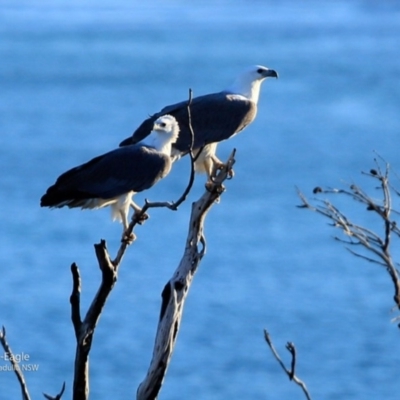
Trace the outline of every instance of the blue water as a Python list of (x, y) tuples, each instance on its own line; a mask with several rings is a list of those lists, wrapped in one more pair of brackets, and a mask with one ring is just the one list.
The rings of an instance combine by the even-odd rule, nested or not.
[[(29, 354), (31, 363), (39, 364), (39, 371), (25, 373), (33, 399), (45, 392), (55, 395), (66, 380), (66, 398), (71, 398), (74, 334), (70, 320), (71, 262), (78, 263), (83, 282), (82, 310), (86, 309), (98, 287), (100, 276), (92, 246), (104, 237), (114, 256), (122, 228), (110, 220), (109, 211), (49, 210), (39, 208), (39, 198), (61, 172), (117, 146), (149, 114), (168, 104), (187, 98), (189, 87), (198, 95), (224, 89), (241, 69), (252, 64), (262, 64), (278, 70), (281, 78), (264, 82), (256, 121), (240, 135), (218, 147), (219, 158), (226, 159), (233, 147), (237, 148), (236, 174), (219, 203), (209, 212), (205, 228), (208, 248), (188, 297), (177, 345), (161, 394), (160, 399), (303, 399), (300, 389), (288, 381), (263, 341), (263, 328), (268, 329), (286, 361), (290, 360), (283, 347), (287, 341), (295, 342), (298, 352), (297, 373), (306, 383), (314, 399), (364, 399), (393, 398), (398, 391), (399, 331), (391, 321), (393, 287), (384, 269), (351, 256), (333, 237), (335, 231), (320, 217), (298, 207), (295, 185), (310, 196), (315, 185), (340, 186), (348, 182), (360, 182), (376, 197), (374, 186), (359, 173), (374, 167), (373, 159), (378, 153), (400, 171), (398, 155), (400, 83), (399, 37), (400, 5), (394, 1), (341, 1), (329, 2), (267, 1), (169, 2), (77, 1), (0, 1), (0, 204), (1, 237), (0, 324), (6, 326), (13, 352)], [(146, 373), (152, 350), (162, 288), (178, 264), (184, 248), (191, 203), (203, 194), (204, 177), (198, 178), (188, 200), (178, 211), (152, 210), (150, 220), (136, 230), (138, 238), (125, 257), (118, 280), (96, 330), (91, 357), (91, 399), (132, 398)], [(182, 159), (164, 182), (136, 200), (176, 200), (187, 183), (188, 160)], [(5, 371), (0, 372), (0, 400), (21, 397), (15, 376)], [(361, 208), (343, 199), (340, 203), (354, 219), (379, 231), (382, 226)]]

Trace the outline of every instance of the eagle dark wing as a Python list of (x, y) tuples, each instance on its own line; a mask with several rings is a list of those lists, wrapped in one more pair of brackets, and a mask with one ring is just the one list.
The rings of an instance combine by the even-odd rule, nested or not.
[[(219, 142), (227, 139), (239, 132), (254, 120), (257, 110), (257, 105), (241, 96), (228, 94), (223, 92), (193, 98), (191, 106), (191, 121), (194, 133), (194, 142), (193, 149), (197, 149), (207, 144), (212, 143)], [(180, 129), (178, 141), (172, 146), (185, 154), (188, 151), (191, 138), (187, 108), (187, 101), (164, 107), (159, 113), (155, 114), (147, 119), (137, 128), (132, 137), (121, 142), (120, 146), (138, 142), (144, 138), (151, 132), (155, 120), (160, 116), (165, 114), (169, 114), (174, 116), (178, 122)]]
[(41, 206), (58, 207), (65, 205), (74, 206), (74, 201), (78, 207), (80, 200), (95, 198), (110, 199), (132, 191), (139, 192), (149, 188), (170, 172), (171, 164), (170, 157), (150, 147), (135, 145), (122, 147), (97, 157), (86, 163), (72, 169), (62, 174), (41, 199)]

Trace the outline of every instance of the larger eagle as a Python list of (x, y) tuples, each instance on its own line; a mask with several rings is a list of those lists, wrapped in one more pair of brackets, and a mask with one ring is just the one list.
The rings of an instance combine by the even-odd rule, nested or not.
[[(240, 74), (229, 88), (220, 92), (200, 96), (193, 99), (190, 106), (191, 122), (194, 134), (193, 148), (195, 156), (200, 149), (202, 151), (196, 161), (195, 166), (197, 172), (206, 172), (208, 178), (212, 177), (216, 169), (224, 165), (216, 156), (216, 147), (219, 142), (230, 138), (246, 128), (256, 117), (261, 84), (267, 78), (279, 76), (276, 71), (260, 65), (256, 65), (246, 69)], [(166, 113), (175, 117), (180, 127), (180, 132), (177, 140), (172, 146), (171, 156), (174, 160), (188, 153), (191, 142), (191, 136), (187, 106), (188, 100), (165, 107), (142, 122), (140, 126), (134, 131), (133, 135), (120, 143), (121, 146), (137, 143), (144, 139), (151, 131), (155, 120)]]

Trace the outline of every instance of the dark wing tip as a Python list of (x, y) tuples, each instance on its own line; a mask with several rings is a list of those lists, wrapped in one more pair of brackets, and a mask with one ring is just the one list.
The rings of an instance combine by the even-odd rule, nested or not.
[(43, 207), (56, 207), (61, 203), (69, 199), (68, 194), (69, 193), (64, 193), (58, 189), (58, 188), (55, 184), (47, 189), (46, 193), (41, 197), (40, 202), (40, 206)]
[(43, 207), (47, 207), (51, 206), (50, 196), (49, 196), (48, 193), (47, 193), (43, 195), (40, 200), (40, 206)]

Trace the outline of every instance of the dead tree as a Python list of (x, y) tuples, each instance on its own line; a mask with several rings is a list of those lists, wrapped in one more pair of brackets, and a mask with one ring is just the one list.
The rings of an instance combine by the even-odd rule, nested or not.
[[(389, 181), (390, 166), (379, 159), (375, 159), (375, 168), (362, 174), (371, 178), (372, 182), (377, 183), (374, 187), (374, 195), (369, 195), (364, 189), (353, 183), (342, 189), (316, 187), (312, 192), (319, 197), (323, 195), (346, 197), (356, 202), (368, 212), (372, 212), (381, 223), (382, 231), (377, 233), (371, 228), (357, 224), (352, 218), (344, 213), (329, 200), (316, 198), (312, 203), (298, 190), (298, 194), (302, 202), (299, 207), (308, 209), (317, 213), (329, 220), (331, 226), (340, 230), (344, 236), (340, 237), (335, 236), (335, 240), (339, 241), (345, 244), (348, 251), (354, 255), (384, 268), (393, 283), (394, 293), (393, 298), (396, 308), (400, 310), (400, 287), (399, 272), (391, 252), (393, 241), (400, 239), (400, 230), (398, 225), (399, 213), (392, 206), (392, 195), (400, 196), (400, 192)], [(378, 192), (379, 197), (375, 198)]]
[[(204, 234), (204, 222), (208, 212), (224, 191), (224, 181), (233, 177), (233, 172), (232, 168), (235, 162), (235, 149), (226, 163), (216, 172), (211, 181), (207, 183), (205, 192), (198, 201), (192, 204), (192, 210), (189, 225), (189, 230), (182, 260), (171, 278), (166, 284), (162, 292), (162, 301), (152, 360), (147, 375), (137, 390), (137, 398), (141, 400), (148, 399), (155, 399), (160, 391), (175, 345), (182, 317), (184, 305), (195, 273), (206, 251), (206, 242)], [(102, 277), (99, 288), (84, 318), (82, 320), (80, 303), (81, 289), (81, 280), (79, 268), (74, 262), (71, 266), (73, 285), (70, 298), (71, 310), (71, 316), (76, 338), (76, 348), (74, 369), (73, 400), (87, 400), (89, 396), (89, 355), (96, 327), (107, 300), (118, 278), (118, 270), (126, 250), (131, 245), (133, 241), (123, 241), (113, 261), (109, 255), (105, 240), (101, 240), (95, 247), (95, 252)], [(188, 150), (191, 163), (191, 169), (189, 183), (180, 198), (175, 202), (161, 202), (151, 203), (146, 200), (141, 212), (134, 215), (126, 233), (127, 237), (134, 237), (133, 232), (135, 226), (142, 223), (148, 209), (158, 207), (165, 207), (176, 211), (180, 204), (185, 200), (191, 189), (194, 179), (194, 165), (195, 159), (192, 150), (194, 139), (194, 133), (191, 124), (191, 115), (190, 108), (193, 90), (189, 89), (189, 97), (187, 107), (191, 140)], [(21, 388), (23, 400), (30, 400), (28, 389), (22, 372), (17, 363), (13, 362), (12, 351), (6, 340), (5, 327), (0, 333), (0, 343), (8, 354)], [(60, 400), (65, 390), (65, 382), (60, 392), (54, 397), (44, 394), (47, 399)], [(202, 149), (198, 150), (199, 155)]]
[[(166, 284), (162, 292), (162, 301), (152, 359), (146, 376), (137, 390), (137, 398), (141, 400), (146, 399), (155, 399), (160, 391), (173, 352), (181, 322), (184, 305), (195, 273), (206, 251), (206, 240), (204, 234), (204, 225), (205, 219), (211, 207), (219, 198), (224, 191), (223, 181), (232, 178), (232, 167), (235, 162), (235, 151), (233, 151), (226, 164), (218, 173), (199, 200), (193, 203), (189, 224), (189, 229), (182, 259), (171, 278)], [(71, 267), (73, 286), (70, 298), (71, 308), (71, 317), (75, 332), (76, 340), (76, 347), (73, 390), (73, 400), (87, 400), (89, 396), (89, 355), (93, 338), (99, 319), (107, 300), (117, 281), (119, 267), (129, 243), (123, 242), (114, 260), (109, 255), (105, 241), (101, 240), (95, 247), (95, 252), (101, 273), (101, 280), (99, 288), (88, 310), (82, 319), (80, 307), (81, 279), (78, 267), (74, 262)], [(174, 210), (186, 197), (190, 187), (176, 203), (152, 203), (146, 202), (142, 210), (143, 214), (151, 207), (166, 207)], [(14, 369), (21, 387), (24, 400), (30, 400), (28, 390), (21, 370), (16, 365)], [(12, 352), (6, 340), (5, 328), (0, 334), (0, 342), (7, 353), (12, 356)], [(140, 215), (132, 219), (128, 234), (132, 232), (134, 228), (141, 220)], [(65, 383), (60, 393), (55, 396), (43, 395), (48, 399), (61, 399), (65, 388)], [(194, 171), (192, 158), (192, 171), (189, 186), (193, 183), (193, 177)]]
[[(373, 183), (378, 183), (378, 186), (374, 185), (374, 196), (369, 194), (359, 186), (353, 183), (344, 188), (327, 188), (315, 187), (313, 193), (319, 197), (311, 201), (298, 189), (298, 195), (303, 203), (298, 207), (308, 209), (327, 218), (331, 226), (340, 230), (343, 236), (334, 236), (335, 240), (345, 244), (348, 251), (354, 255), (384, 268), (393, 283), (395, 308), (400, 309), (400, 285), (398, 265), (393, 259), (391, 251), (393, 241), (400, 238), (400, 230), (398, 226), (399, 212), (392, 208), (392, 195), (400, 196), (400, 191), (395, 188), (389, 180), (390, 166), (381, 160), (375, 159), (375, 168), (363, 174), (371, 179)], [(381, 224), (382, 231), (378, 233), (372, 228), (355, 223), (353, 219), (341, 210), (331, 201), (327, 199), (320, 199), (320, 195), (337, 196), (344, 197), (356, 202), (368, 212), (372, 212)], [(303, 392), (307, 399), (311, 399), (305, 383), (298, 378), (295, 373), (296, 365), (296, 349), (293, 343), (288, 342), (286, 348), (290, 353), (292, 358), (290, 368), (286, 367), (272, 343), (272, 340), (268, 332), (264, 330), (264, 337), (275, 358), (289, 378), (302, 388)], [(375, 196), (378, 189), (379, 198)], [(400, 319), (396, 316), (395, 320)]]
[[(201, 198), (192, 205), (192, 211), (189, 224), (189, 231), (182, 260), (169, 282), (165, 285), (162, 295), (162, 303), (152, 360), (146, 378), (140, 385), (137, 392), (137, 399), (155, 399), (159, 393), (173, 351), (181, 321), (184, 303), (190, 287), (193, 277), (206, 250), (206, 243), (203, 231), (205, 218), (210, 208), (224, 191), (223, 182), (231, 176), (232, 167), (235, 161), (233, 152), (223, 169), (219, 171), (212, 184), (207, 189)], [(115, 260), (113, 262), (106, 248), (106, 243), (103, 239), (99, 244), (95, 244), (95, 252), (102, 275), (102, 280), (97, 293), (83, 321), (80, 312), (80, 277), (78, 267), (72, 263), (73, 288), (71, 296), (71, 316), (75, 330), (77, 343), (73, 393), (73, 400), (88, 400), (89, 388), (89, 354), (94, 333), (100, 316), (107, 299), (117, 281), (119, 265), (127, 245), (123, 242)], [(134, 219), (131, 224), (132, 230), (136, 223)], [(158, 206), (165, 205), (164, 203), (154, 203)], [(153, 203), (146, 203), (150, 208)]]

